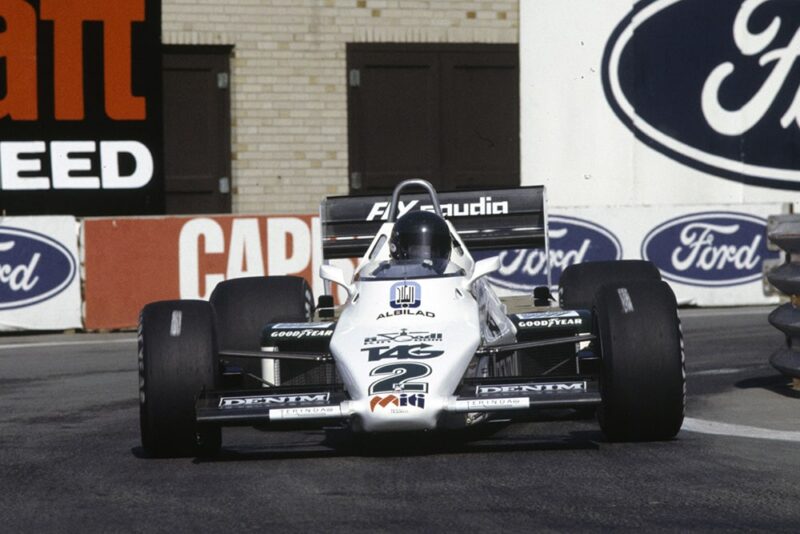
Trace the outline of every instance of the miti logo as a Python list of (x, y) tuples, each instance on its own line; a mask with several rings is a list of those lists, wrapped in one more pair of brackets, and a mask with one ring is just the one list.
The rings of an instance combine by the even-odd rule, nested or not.
[(392, 285), (390, 289), (390, 306), (395, 309), (404, 308), (416, 308), (420, 306), (421, 302), (421, 289), (418, 283), (410, 281), (404, 281)]
[[(421, 409), (425, 408), (425, 394), (407, 394), (403, 393), (398, 395), (392, 394), (381, 396), (373, 396), (370, 400), (370, 411), (375, 413), (376, 409), (413, 407)], [(400, 410), (390, 410), (393, 411), (402, 411)]]
[[(47, 86), (39, 78), (41, 57), (52, 57), (52, 108), (55, 119), (61, 121), (83, 120), (85, 116), (85, 30), (90, 23), (102, 25), (102, 48), (91, 52), (102, 58), (103, 75), (102, 86), (90, 89), (104, 94), (104, 110), (109, 119), (121, 121), (138, 121), (146, 119), (146, 101), (144, 97), (134, 95), (132, 83), (132, 26), (145, 20), (145, 0), (40, 0), (38, 16), (33, 3), (23, 0), (3, 0), (0, 4), (0, 17), (4, 22), (5, 29), (0, 35), (0, 56), (5, 59), (5, 95), (0, 101), (0, 119), (8, 117), (16, 121), (37, 121), (43, 111), (40, 98), (45, 96)], [(39, 49), (41, 26), (39, 20), (52, 26), (52, 51)]]
[(643, 0), (634, 3), (630, 13), (617, 27), (607, 42), (603, 62), (603, 84), (606, 97), (617, 116), (639, 139), (672, 159), (702, 171), (747, 184), (800, 190), (800, 159), (796, 157), (800, 134), (800, 96), (797, 64), (800, 53), (800, 2), (776, 0), (709, 1), (705, 0)]
[(762, 265), (765, 258), (778, 258), (780, 253), (768, 251), (766, 245), (766, 221), (753, 215), (731, 212), (705, 212), (686, 215), (665, 222), (650, 231), (643, 241), (641, 253), (644, 259), (652, 261), (661, 271), (665, 279), (695, 286), (732, 286), (760, 280), (762, 276)]

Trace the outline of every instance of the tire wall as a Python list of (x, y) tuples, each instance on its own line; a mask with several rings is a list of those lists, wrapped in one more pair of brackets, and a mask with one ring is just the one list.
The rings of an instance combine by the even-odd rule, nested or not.
[(786, 335), (786, 345), (776, 350), (770, 357), (770, 363), (783, 374), (793, 378), (796, 382), (800, 382), (800, 312), (797, 306), (800, 301), (800, 216), (795, 214), (770, 217), (769, 222), (769, 238), (772, 244), (784, 251), (787, 262), (768, 273), (767, 278), (772, 285), (790, 298), (790, 302), (785, 303), (773, 311), (769, 317), (770, 323)]

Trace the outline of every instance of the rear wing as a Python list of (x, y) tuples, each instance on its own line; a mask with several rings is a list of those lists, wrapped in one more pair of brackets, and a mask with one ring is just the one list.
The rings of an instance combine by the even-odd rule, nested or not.
[[(452, 223), (469, 250), (497, 250), (547, 248), (547, 226), (544, 186), (527, 186), (518, 188), (474, 190), (438, 193), (438, 197), (443, 215)], [(324, 259), (350, 258), (363, 256), (380, 227), (389, 218), (390, 195), (331, 197), (321, 203), (322, 246)], [(398, 208), (398, 217), (412, 210), (433, 210), (428, 193), (402, 194)]]

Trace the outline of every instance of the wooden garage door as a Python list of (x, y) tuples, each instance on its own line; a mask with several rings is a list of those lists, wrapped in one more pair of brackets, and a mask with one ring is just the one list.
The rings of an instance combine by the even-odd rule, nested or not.
[(442, 190), (465, 188), (519, 185), (519, 87), (518, 46), (509, 45), (350, 44), (347, 49), (350, 188), (355, 194), (388, 191), (400, 180), (407, 178), (425, 178)]
[(165, 46), (163, 50), (163, 83), (166, 214), (229, 213), (231, 209), (231, 133), (229, 60), (232, 47), (224, 46)]

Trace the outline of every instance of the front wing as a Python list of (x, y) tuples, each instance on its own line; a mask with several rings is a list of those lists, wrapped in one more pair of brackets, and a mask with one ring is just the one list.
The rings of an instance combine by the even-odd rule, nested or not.
[[(369, 399), (349, 400), (343, 389), (308, 386), (287, 386), (244, 391), (213, 391), (205, 393), (198, 398), (196, 405), (196, 420), (201, 424), (246, 425), (291, 422), (317, 422), (322, 423), (347, 420), (352, 416), (369, 409)], [(600, 404), (601, 400), (598, 381), (582, 377), (551, 379), (514, 377), (506, 378), (474, 379), (466, 381), (460, 389), (460, 394), (444, 399), (443, 412), (458, 413), (507, 412), (510, 417), (545, 408), (575, 408)]]

